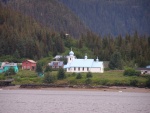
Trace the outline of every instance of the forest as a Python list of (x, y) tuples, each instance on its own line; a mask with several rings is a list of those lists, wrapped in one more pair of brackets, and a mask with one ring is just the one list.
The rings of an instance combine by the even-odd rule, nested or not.
[(67, 33), (76, 38), (80, 36), (82, 34), (80, 33), (86, 32), (89, 30), (87, 26), (83, 23), (81, 19), (80, 19), (68, 8), (62, 3), (57, 0), (0, 0), (0, 1), (4, 1), (2, 3), (6, 6), (10, 7), (14, 10), (23, 14), (29, 16), (33, 18), (42, 25), (47, 27), (51, 30), (55, 31), (60, 32), (62, 31)]
[(86, 52), (88, 54), (88, 58), (94, 58), (94, 60), (98, 56), (101, 61), (110, 61), (111, 57), (116, 51), (120, 53), (122, 62), (124, 66), (137, 67), (144, 67), (150, 64), (150, 36), (143, 35), (139, 35), (136, 30), (133, 35), (127, 34), (123, 37), (124, 36), (119, 35), (115, 37), (111, 35), (104, 36), (100, 36), (90, 31), (84, 32), (81, 36), (76, 39), (62, 31), (63, 32), (57, 32), (48, 28), (41, 24), (33, 18), (29, 16), (23, 14), (1, 4), (0, 5), (0, 61), (20, 62), (24, 59), (28, 58), (36, 60), (46, 57), (53, 57), (58, 54), (64, 55), (68, 55), (69, 52), (72, 47), (77, 58), (83, 58)]
[[(92, 33), (88, 33), (84, 36), (81, 37), (79, 41), (79, 48), (81, 48), (84, 46), (88, 47), (93, 53), (94, 55), (99, 57), (100, 59), (101, 60), (106, 61), (110, 61), (111, 57), (115, 52), (119, 52), (119, 53), (121, 56), (122, 61), (124, 66), (134, 67), (138, 66), (143, 67), (149, 64), (150, 64), (150, 35), (149, 37), (142, 35), (144, 36), (140, 36), (135, 30), (135, 33), (132, 35), (126, 34), (125, 38), (120, 35), (116, 37), (114, 37), (110, 35), (102, 37), (96, 36), (96, 35)], [(82, 43), (83, 42), (85, 43)]]
[(1, 6), (0, 4), (0, 56), (5, 55), (15, 55), (19, 58), (31, 58), (38, 59), (45, 56), (49, 54), (49, 51), (53, 51), (62, 53), (63, 51), (64, 53), (64, 46), (59, 34), (55, 32), (52, 32), (47, 28), (43, 26), (36, 22), (33, 18), (25, 16), (20, 13), (14, 11), (10, 8)]
[(104, 36), (110, 34), (114, 36), (122, 35), (125, 36), (128, 32), (128, 34), (133, 35), (136, 30), (140, 35), (150, 35), (150, 4), (149, 0), (57, 0), (60, 1), (70, 8), (93, 32), (97, 33), (99, 35)]

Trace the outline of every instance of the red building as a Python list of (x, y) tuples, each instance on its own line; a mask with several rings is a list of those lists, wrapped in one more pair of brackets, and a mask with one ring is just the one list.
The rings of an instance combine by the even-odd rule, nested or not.
[(33, 70), (37, 69), (36, 68), (36, 62), (32, 60), (26, 60), (22, 62), (22, 69)]

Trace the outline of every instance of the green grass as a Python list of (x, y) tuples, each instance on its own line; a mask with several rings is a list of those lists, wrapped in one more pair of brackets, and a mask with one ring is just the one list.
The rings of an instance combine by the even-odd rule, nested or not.
[(36, 72), (35, 71), (25, 70), (19, 70), (19, 72), (15, 75), (13, 75), (14, 81), (13, 83), (16, 84), (41, 84), (42, 83), (42, 79), (44, 78), (38, 76)]
[[(146, 82), (148, 79), (148, 77), (136, 76), (125, 76), (123, 75), (123, 71), (106, 71), (103, 73), (92, 73), (93, 77), (88, 79), (86, 78), (86, 74), (88, 73), (81, 73), (82, 77), (81, 79), (76, 79), (77, 74), (75, 73), (66, 73), (66, 78), (62, 80), (57, 80), (53, 83), (56, 84), (61, 84), (76, 85), (80, 85), (89, 84), (94, 86), (97, 85), (106, 85), (123, 86), (146, 86)], [(39, 77), (36, 72), (28, 70), (22, 70), (20, 69), (18, 73), (16, 75), (10, 76), (15, 79), (14, 80), (13, 84), (42, 84), (43, 82), (43, 77)], [(53, 76), (57, 76), (57, 71), (50, 72)], [(3, 79), (4, 77), (4, 75), (2, 74), (0, 74), (0, 79)]]
[[(138, 76), (140, 77), (136, 76), (125, 76), (123, 75), (123, 71), (106, 71), (103, 73), (95, 73), (91, 74), (94, 76), (91, 78), (90, 77), (91, 81), (90, 84), (93, 85), (108, 85), (123, 86), (144, 86), (147, 84), (145, 84), (147, 80), (147, 78), (146, 77)], [(86, 77), (86, 73), (81, 73), (82, 77), (81, 79), (76, 79), (76, 75), (72, 75), (72, 73), (67, 73), (67, 75), (69, 75), (64, 81), (68, 83), (69, 84), (73, 85), (78, 84), (86, 84), (87, 79)]]

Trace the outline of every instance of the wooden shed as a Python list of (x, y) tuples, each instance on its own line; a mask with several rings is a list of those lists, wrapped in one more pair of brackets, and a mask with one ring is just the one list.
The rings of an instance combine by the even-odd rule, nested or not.
[(36, 62), (32, 60), (26, 60), (22, 62), (22, 69), (32, 70), (36, 70)]

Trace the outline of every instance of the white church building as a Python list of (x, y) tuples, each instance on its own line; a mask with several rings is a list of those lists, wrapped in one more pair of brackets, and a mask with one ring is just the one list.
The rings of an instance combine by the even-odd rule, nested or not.
[(68, 62), (67, 60), (67, 65), (64, 65), (64, 69), (65, 68), (67, 72), (87, 72), (98, 73), (102, 73), (104, 72), (104, 68), (103, 61), (99, 61), (98, 57), (95, 62), (94, 59), (88, 59), (86, 54), (84, 59), (76, 59), (75, 55), (74, 57), (74, 52), (71, 50), (68, 57), (67, 56)]

